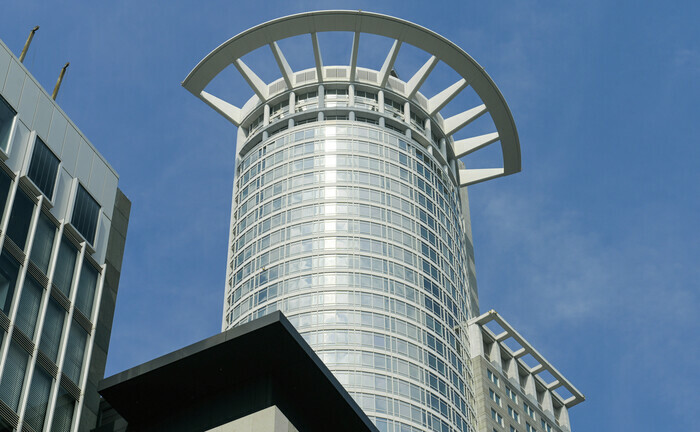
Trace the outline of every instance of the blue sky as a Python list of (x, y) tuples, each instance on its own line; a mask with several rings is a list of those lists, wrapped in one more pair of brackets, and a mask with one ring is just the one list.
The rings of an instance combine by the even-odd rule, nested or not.
[[(439, 32), (469, 52), (495, 80), (509, 104), (520, 132), (523, 172), (469, 189), (482, 311), (497, 309), (588, 397), (570, 412), (574, 430), (690, 430), (697, 424), (699, 335), (700, 179), (699, 85), (700, 79), (700, 2), (682, 1), (662, 5), (650, 2), (389, 2), (349, 1), (253, 2), (253, 6), (239, 6), (240, 2), (44, 2), (5, 0), (0, 13), (0, 38), (18, 54), (31, 27), (41, 25), (25, 63), (47, 90), (52, 89), (62, 64), (72, 62), (58, 99), (64, 109), (122, 176), (119, 184), (133, 204), (107, 371), (110, 375), (220, 331), (236, 129), (179, 86), (181, 81), (200, 59), (225, 40), (255, 24), (298, 11), (335, 8), (369, 10), (398, 16)], [(219, 90), (240, 101), (252, 94), (237, 76), (216, 83)], [(366, 58), (371, 61), (383, 47), (365, 43)], [(486, 165), (498, 156), (487, 151), (471, 162)], [(410, 76), (411, 50), (407, 50), (403, 75)], [(345, 52), (323, 53), (341, 62)]]

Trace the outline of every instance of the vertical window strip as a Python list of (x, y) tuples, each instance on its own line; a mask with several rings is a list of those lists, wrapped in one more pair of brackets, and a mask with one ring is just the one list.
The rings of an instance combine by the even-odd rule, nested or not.
[(60, 161), (51, 151), (45, 143), (37, 136), (29, 168), (27, 175), (42, 192), (50, 199), (52, 199), (58, 168)]
[(22, 292), (15, 322), (16, 327), (33, 341), (36, 331), (36, 326), (42, 298), (43, 289), (40, 285), (31, 275), (27, 274)]
[(13, 341), (11, 341), (6, 360), (2, 379), (0, 382), (0, 398), (11, 408), (16, 412), (18, 412), (19, 403), (24, 381), (28, 360), (28, 353)]
[(34, 201), (18, 187), (15, 197), (7, 229), (7, 236), (21, 249), (24, 251), (34, 208)]
[(96, 200), (88, 193), (82, 185), (79, 185), (77, 190), (75, 203), (71, 223), (83, 236), (91, 245), (94, 241), (100, 207)]
[(57, 362), (59, 346), (65, 318), (65, 310), (57, 303), (52, 299), (50, 299), (45, 316), (41, 337), (40, 348), (54, 363)]
[(0, 308), (5, 314), (9, 316), (10, 308), (11, 306), (18, 274), (19, 270), (19, 263), (4, 250), (0, 256)]
[(87, 339), (87, 332), (79, 325), (74, 320), (71, 324), (71, 328), (66, 349), (65, 359), (63, 365), (63, 372), (78, 386), (85, 352), (85, 347)]
[(53, 284), (69, 299), (72, 284), (76, 261), (78, 252), (71, 242), (64, 238), (61, 241), (54, 271)]
[(25, 411), (25, 417), (24, 421), (36, 431), (41, 431), (44, 427), (52, 381), (52, 377), (37, 364), (34, 371)]
[(97, 270), (90, 264), (84, 260), (78, 284), (78, 289), (75, 300), (75, 306), (89, 319), (91, 316), (94, 304), (94, 299), (96, 291), (98, 276)]
[(9, 139), (14, 118), (16, 116), (16, 112), (9, 104), (5, 99), (0, 96), (0, 147), (3, 151), (7, 152), (8, 149)]
[(40, 215), (35, 232), (34, 240), (30, 258), (44, 274), (48, 274), (49, 262), (51, 254), (56, 230), (56, 226), (51, 221), (42, 211)]
[(69, 432), (73, 417), (76, 401), (63, 387), (59, 387), (59, 389), (51, 428), (51, 432)]
[(11, 177), (0, 168), (0, 219), (4, 214), (5, 206), (6, 206), (9, 193), (12, 182)]

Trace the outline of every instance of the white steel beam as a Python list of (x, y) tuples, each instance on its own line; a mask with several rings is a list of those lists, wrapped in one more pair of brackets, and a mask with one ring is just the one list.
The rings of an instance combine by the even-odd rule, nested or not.
[(322, 83), (323, 80), (323, 65), (321, 52), (317, 34), (316, 32), (312, 32), (311, 35), (312, 40), (316, 71), (317, 73), (317, 80)]
[(406, 88), (407, 98), (411, 99), (416, 93), (423, 84), (429, 75), (437, 64), (438, 60), (436, 56), (432, 56), (414, 75), (407, 83)]
[[(478, 317), (469, 320), (469, 324), (479, 324), (483, 330), (486, 324), (492, 320), (496, 321), (504, 330), (510, 333), (512, 338), (523, 347), (514, 353), (514, 358), (520, 358), (529, 354), (545, 369), (553, 376), (554, 380), (550, 383), (545, 383), (540, 376), (536, 377), (542, 381), (548, 390), (561, 399), (561, 396), (553, 391), (562, 386), (566, 388), (573, 396), (564, 401), (567, 408), (584, 401), (586, 397), (570, 382), (550, 363), (526, 340), (504, 319), (495, 310), (491, 310)], [(490, 171), (488, 170), (460, 170), (460, 180), (464, 183), (464, 172), (473, 171)], [(501, 173), (500, 175), (504, 175), (504, 169), (500, 169)], [(524, 365), (524, 363), (521, 359), (520, 363)]]
[(379, 77), (380, 87), (384, 88), (388, 81), (391, 71), (392, 70), (400, 48), (402, 43), (401, 40), (395, 40), (384, 62), (380, 72)]
[(223, 100), (204, 91), (200, 92), (200, 99), (204, 101), (208, 105), (221, 115), (223, 116), (236, 126), (239, 127), (243, 119), (242, 110), (239, 108)]
[[(504, 175), (504, 168), (489, 168), (485, 169), (459, 169), (459, 179), (460, 187), (468, 186), (471, 185)], [(514, 355), (518, 353), (523, 350), (518, 350)]]
[(499, 140), (499, 134), (497, 132), (474, 137), (460, 140), (454, 142), (454, 150), (456, 158), (460, 158), (495, 142)]
[(507, 331), (503, 331), (503, 332), (495, 336), (495, 341), (497, 342), (501, 342), (504, 340), (508, 339), (510, 336), (508, 332)]
[(536, 375), (540, 372), (545, 369), (545, 366), (541, 364), (537, 364), (537, 365), (532, 368), (531, 368), (529, 372), (534, 375)]
[(294, 76), (293, 72), (276, 41), (272, 41), (269, 45), (284, 79), (288, 89), (292, 89)]
[(349, 78), (351, 82), (355, 80), (359, 46), (360, 32), (356, 31), (354, 34), (353, 43), (351, 52), (350, 65), (350, 76)]
[(513, 353), (513, 357), (517, 359), (518, 359), (528, 354), (528, 351), (523, 347)]
[(240, 59), (236, 59), (234, 64), (249, 85), (262, 102), (266, 100), (268, 95), (268, 86)]
[(558, 380), (555, 380), (547, 385), (547, 389), (551, 391), (556, 389), (562, 386), (564, 384)]
[(452, 85), (431, 98), (429, 99), (428, 104), (428, 114), (432, 116), (437, 112), (441, 110), (446, 105), (462, 90), (468, 85), (467, 80), (463, 78), (458, 81)]
[(447, 136), (451, 136), (452, 135), (482, 115), (487, 112), (486, 104), (481, 105), (450, 117), (444, 121), (444, 131)]

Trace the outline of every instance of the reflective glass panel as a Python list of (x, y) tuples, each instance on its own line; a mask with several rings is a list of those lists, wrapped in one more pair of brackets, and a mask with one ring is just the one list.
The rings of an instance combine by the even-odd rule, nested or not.
[(87, 338), (87, 332), (79, 325), (75, 322), (72, 322), (63, 366), (63, 371), (74, 383), (78, 384), (79, 382)]
[(53, 282), (66, 297), (69, 297), (72, 284), (75, 267), (76, 259), (78, 251), (72, 243), (65, 238), (63, 238), (60, 245), (54, 273)]
[(24, 421), (36, 431), (43, 430), (50, 392), (51, 388), (52, 380), (51, 376), (39, 366), (37, 365), (34, 371), (26, 407)]
[(59, 346), (65, 318), (65, 310), (57, 303), (52, 299), (50, 299), (46, 313), (41, 336), (40, 348), (52, 361), (57, 362)]
[(41, 211), (35, 232), (31, 254), (31, 260), (46, 274), (48, 274), (49, 262), (53, 246), (54, 236), (55, 238), (56, 227), (50, 219)]
[(37, 136), (27, 176), (31, 179), (38, 188), (50, 199), (52, 199), (59, 164), (59, 160), (41, 139)]
[(96, 201), (85, 189), (82, 185), (79, 185), (77, 190), (74, 208), (71, 223), (83, 236), (91, 245), (94, 241), (100, 207)]
[(16, 193), (10, 218), (8, 225), (7, 232), (8, 237), (21, 249), (24, 250), (29, 229), (31, 222), (32, 213), (34, 208), (34, 201), (27, 196), (22, 189), (18, 188)]
[(13, 341), (10, 344), (1, 382), (0, 383), (0, 399), (16, 412), (18, 411), (19, 402), (26, 372), (28, 360), (28, 353)]
[(16, 260), (9, 255), (5, 250), (0, 256), (0, 309), (7, 315), (9, 315), (10, 307), (11, 305), (18, 273), (19, 265)]
[(27, 274), (22, 292), (15, 322), (16, 327), (32, 340), (34, 339), (38, 314), (40, 309), (41, 299), (44, 290), (34, 278)]
[(75, 405), (75, 401), (69, 393), (61, 387), (59, 387), (51, 430), (53, 432), (69, 432), (72, 421)]
[(86, 317), (90, 318), (92, 312), (98, 276), (98, 273), (96, 269), (86, 261), (84, 260), (78, 284), (78, 289), (75, 300), (75, 305)]
[(11, 132), (12, 123), (16, 113), (13, 108), (9, 105), (5, 99), (0, 96), (0, 148), (5, 151), (7, 151), (8, 147), (9, 136)]

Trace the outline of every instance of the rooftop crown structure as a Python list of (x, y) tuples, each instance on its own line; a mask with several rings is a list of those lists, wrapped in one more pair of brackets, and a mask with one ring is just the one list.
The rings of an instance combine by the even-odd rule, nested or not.
[[(223, 326), (225, 330), (277, 310), (283, 312), (381, 431), (475, 431), (468, 319), (479, 315), (466, 186), (520, 171), (519, 139), (510, 111), (495, 84), (478, 64), (454, 43), (416, 24), (380, 14), (354, 11), (326, 11), (293, 15), (256, 26), (227, 41), (204, 58), (184, 80), (183, 86), (239, 128), (238, 133)], [(232, 63), (255, 94), (240, 107), (207, 91), (208, 84)], [(352, 32), (353, 46), (348, 46), (349, 64), (325, 66), (318, 34), (329, 31)], [(394, 40), (379, 71), (358, 65), (359, 40), (369, 33)], [(279, 40), (306, 34), (315, 58), (306, 70), (293, 71), (280, 47)], [(391, 75), (397, 57), (405, 44), (425, 51), (430, 57), (407, 82)], [(461, 157), (499, 141), (503, 166), (483, 169), (464, 168)], [(267, 84), (241, 58), (266, 45), (271, 52), (269, 68), (279, 68), (281, 78)], [(461, 77), (428, 99), (419, 91), (439, 61), (450, 67)], [(470, 85), (481, 103), (462, 107), (458, 114), (444, 118), (440, 112)], [(469, 124), (487, 112), (493, 121), (491, 133), (469, 133)]]

